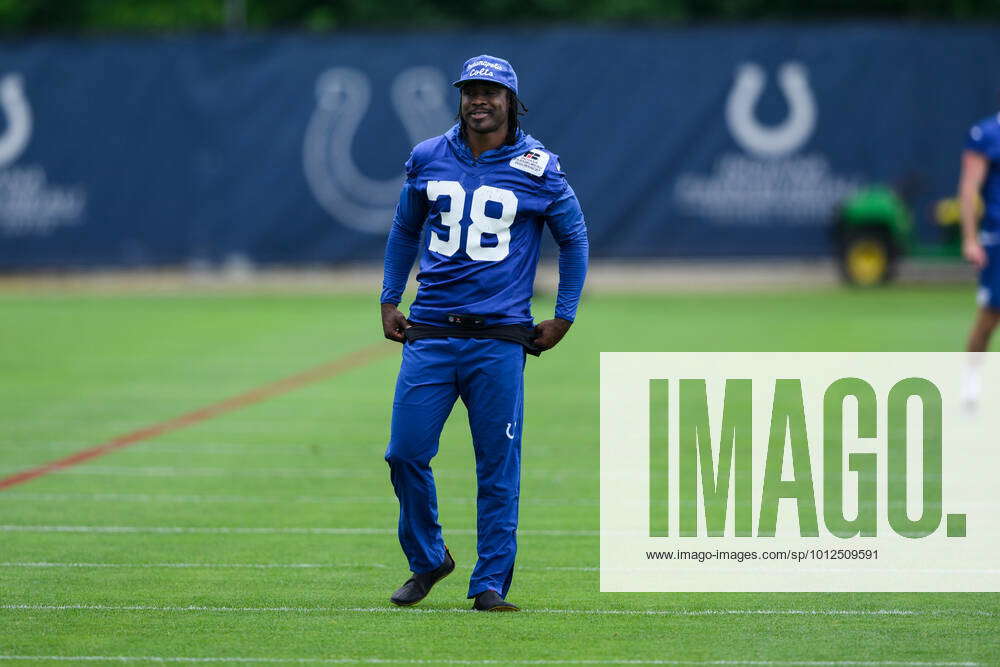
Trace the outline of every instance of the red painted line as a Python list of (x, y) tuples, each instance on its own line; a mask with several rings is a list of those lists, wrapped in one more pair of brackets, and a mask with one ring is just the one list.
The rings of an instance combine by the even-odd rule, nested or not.
[(86, 449), (49, 463), (25, 470), (0, 480), (0, 491), (42, 476), (95, 458), (142, 441), (195, 424), (291, 391), (306, 385), (335, 376), (395, 351), (396, 347), (383, 342), (353, 352), (338, 359), (280, 380), (252, 389), (246, 392), (168, 420), (127, 433), (102, 444)]

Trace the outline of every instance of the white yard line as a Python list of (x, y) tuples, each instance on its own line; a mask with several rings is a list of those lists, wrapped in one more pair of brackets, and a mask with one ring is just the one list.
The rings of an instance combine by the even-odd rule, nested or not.
[[(350, 504), (365, 503), (381, 504), (388, 503), (395, 505), (398, 501), (391, 493), (379, 496), (269, 496), (235, 495), (94, 493), (35, 493), (6, 491), (0, 494), (0, 500), (26, 500), (39, 502), (84, 501), (150, 503), (157, 502), (195, 504), (222, 503), (306, 503), (333, 504), (346, 503)], [(521, 498), (520, 505), (561, 506), (598, 506), (598, 501), (594, 499), (557, 498)], [(441, 497), (438, 503), (473, 504), (477, 502), (475, 497)]]
[(437, 664), (456, 665), (660, 665), (745, 665), (768, 666), (803, 665), (811, 667), (977, 667), (983, 663), (976, 662), (926, 661), (851, 661), (847, 660), (827, 661), (798, 660), (794, 661), (752, 660), (709, 660), (629, 659), (599, 660), (575, 659), (498, 659), (408, 659), (367, 657), (353, 658), (291, 658), (255, 657), (111, 656), (40, 656), (0, 655), (0, 660), (20, 661), (25, 660), (127, 662), (178, 663), (258, 663), (309, 664), (402, 664), (429, 665)]
[[(306, 451), (320, 450), (341, 456), (346, 454), (362, 457), (364, 448), (373, 453), (384, 451), (386, 445), (385, 441), (375, 442), (351, 442), (351, 452), (344, 452), (343, 443), (331, 441), (310, 443), (306, 442), (233, 442), (213, 439), (209, 442), (168, 442), (150, 441), (146, 443), (150, 452), (172, 452), (183, 453), (214, 452), (223, 453), (244, 453), (248, 450), (270, 449), (279, 452), (299, 450)], [(0, 451), (16, 451), (61, 450), (76, 451), (93, 445), (93, 441), (79, 440), (77, 441), (48, 441), (27, 443), (23, 442), (0, 442)]]
[[(130, 526), (36, 525), (0, 525), (0, 532), (109, 533), (127, 534), (131, 533), (154, 534), (297, 534), (320, 535), (397, 535), (397, 528), (374, 528), (352, 527), (339, 528), (327, 527), (197, 527), (175, 526)], [(563, 530), (529, 529), (518, 531), (520, 535), (535, 536), (580, 537), (597, 537), (600, 531), (588, 530)], [(446, 529), (446, 534), (455, 535), (477, 535), (477, 529)]]
[[(348, 468), (245, 468), (150, 466), (108, 466), (84, 465), (56, 471), (52, 474), (69, 475), (184, 477), (294, 477), (316, 477), (325, 478), (330, 477), (361, 476), (374, 477), (374, 471), (366, 471)], [(10, 466), (0, 467), (0, 473), (15, 473), (45, 462), (41, 461), (33, 463), (26, 463), (21, 466)], [(380, 476), (387, 476), (386, 472), (380, 469)]]
[(312, 563), (183, 563), (179, 562), (171, 563), (96, 563), (74, 562), (0, 562), (0, 567), (13, 568), (73, 568), (86, 569), (90, 568), (153, 569), (167, 568), (186, 569), (361, 569), (374, 568), (378, 569), (391, 567), (389, 565), (378, 563), (356, 563), (334, 564)]
[[(947, 609), (931, 610), (879, 609), (872, 610), (856, 609), (824, 610), (794, 609), (682, 609), (654, 610), (590, 609), (563, 609), (542, 608), (523, 610), (529, 614), (586, 615), (658, 616), (692, 617), (709, 616), (793, 616), (872, 617), (895, 616), (911, 617), (932, 616), (961, 616), (994, 617), (994, 612), (976, 610)], [(182, 606), (75, 604), (52, 605), (35, 604), (0, 604), (0, 610), (23, 611), (65, 611), (69, 610), (98, 611), (200, 612), (237, 613), (270, 612), (275, 613), (412, 613), (427, 614), (450, 613), (477, 613), (468, 608), (421, 608), (377, 607), (308, 607), (286, 606), (259, 607), (219, 606), (202, 606), (198, 605)]]
[[(317, 442), (312, 444), (300, 442), (251, 442), (241, 443), (221, 441), (185, 443), (162, 443), (158, 441), (148, 441), (144, 443), (143, 454), (149, 453), (184, 454), (240, 455), (249, 453), (297, 456), (300, 452), (305, 455), (320, 454), (326, 456), (365, 462), (380, 462), (386, 447), (386, 442), (350, 442), (350, 449), (345, 449), (343, 442)], [(11, 442), (0, 442), (0, 452), (60, 452), (68, 454), (93, 446), (93, 442), (80, 440), (76, 442), (45, 442), (28, 444)], [(560, 451), (550, 447), (532, 446), (532, 455), (557, 455)]]
[[(72, 568), (85, 569), (89, 568), (152, 569), (162, 568), (191, 569), (322, 569), (361, 569), (372, 568), (376, 569), (395, 568), (400, 566), (381, 563), (332, 564), (316, 563), (186, 563), (182, 562), (166, 563), (119, 563), (49, 562), (21, 561), (17, 562), (0, 562), (0, 567), (13, 568)], [(599, 572), (600, 568), (592, 566), (543, 566), (517, 565), (518, 571), (560, 571)]]
[[(226, 477), (303, 478), (340, 478), (345, 477), (388, 478), (388, 467), (376, 465), (364, 468), (244, 468), (153, 466), (100, 466), (87, 464), (55, 471), (51, 474), (103, 476), (180, 477)], [(572, 477), (598, 479), (598, 470), (578, 470), (562, 469), (556, 470), (532, 469), (524, 471), (521, 477), (542, 477), (550, 481)], [(0, 466), (0, 474), (17, 473), (46, 462), (40, 461), (25, 463), (19, 466)], [(445, 469), (435, 468), (435, 475), (449, 477), (461, 475), (466, 477), (472, 473), (471, 469)]]
[[(349, 563), (345, 564), (323, 563), (202, 563), (174, 562), (170, 563), (106, 562), (97, 563), (79, 562), (14, 561), (0, 563), (0, 567), (11, 568), (71, 568), (84, 569), (88, 568), (151, 569), (163, 568), (190, 569), (339, 569), (393, 568), (397, 566), (381, 563)], [(964, 570), (933, 568), (918, 569), (879, 568), (864, 570), (868, 572), (895, 573), (916, 572), (939, 574), (969, 573), (986, 574), (997, 574), (1000, 570), (990, 569), (974, 569)], [(536, 566), (519, 564), (516, 568), (520, 571), (558, 571), (581, 572), (600, 572), (602, 568), (595, 566)], [(797, 568), (796, 572), (806, 571), (822, 573), (853, 572), (858, 571), (847, 568), (811, 568), (804, 570)], [(642, 572), (647, 570), (632, 568), (603, 568), (610, 572)], [(774, 572), (763, 567), (742, 571), (761, 572)], [(704, 571), (699, 568), (690, 568), (691, 571)], [(730, 571), (720, 569), (712, 571)]]
[[(263, 444), (230, 445), (224, 444), (193, 444), (189, 445), (177, 444), (161, 444), (150, 442), (144, 444), (143, 454), (219, 455), (226, 456), (247, 454), (280, 456), (288, 458), (300, 458), (318, 454), (341, 459), (347, 458), (363, 461), (378, 461), (384, 452), (386, 444), (376, 445), (359, 444), (357, 451), (345, 453), (342, 447), (335, 445)], [(0, 452), (40, 453), (61, 453), (70, 454), (93, 445), (82, 442), (76, 446), (59, 443), (26, 446), (8, 445), (0, 445)], [(370, 447), (367, 453), (361, 447)]]
[[(22, 500), (38, 502), (83, 501), (143, 503), (173, 503), (196, 504), (223, 503), (273, 503), (277, 504), (294, 503), (352, 503), (398, 503), (396, 497), (390, 493), (380, 496), (287, 496), (217, 495), (183, 494), (102, 493), (36, 493), (5, 491), (0, 494), (0, 501), (5, 500), (15, 501)], [(454, 502), (475, 502), (475, 498), (454, 498)]]

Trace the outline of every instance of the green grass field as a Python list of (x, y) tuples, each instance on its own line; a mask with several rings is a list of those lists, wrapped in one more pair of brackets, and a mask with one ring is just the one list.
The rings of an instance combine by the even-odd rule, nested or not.
[[(469, 614), (465, 591), (475, 556), (475, 481), (465, 411), (459, 402), (446, 428), (435, 466), (445, 535), (459, 566), (418, 608), (393, 609), (386, 598), (408, 575), (394, 534), (396, 507), (383, 458), (399, 349), (381, 339), (377, 305), (370, 296), (264, 295), (91, 295), (32, 292), (0, 294), (0, 479), (377, 344), (378, 356), (332, 377), (0, 491), (0, 661), (15, 664), (218, 661), (247, 663), (512, 664), (824, 664), (935, 665), (1000, 663), (1000, 594), (601, 594), (598, 589), (598, 481), (598, 352), (603, 351), (691, 351), (959, 350), (974, 309), (971, 288), (589, 297), (566, 341), (540, 359), (529, 359), (518, 567), (510, 599), (526, 609), (522, 614)], [(537, 301), (536, 317), (551, 313), (551, 300)]]

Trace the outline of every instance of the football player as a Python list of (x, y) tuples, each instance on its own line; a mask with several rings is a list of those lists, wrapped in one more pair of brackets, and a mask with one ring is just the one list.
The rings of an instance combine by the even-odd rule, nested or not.
[[(963, 382), (962, 397), (967, 407), (974, 408), (980, 392), (980, 368), (992, 334), (1000, 320), (1000, 113), (977, 123), (970, 130), (962, 156), (959, 194), (963, 241), (963, 255), (980, 271), (978, 299), (979, 310), (967, 343), (967, 349), (971, 354)], [(977, 221), (980, 194), (985, 204), (985, 211), (981, 221)]]
[[(588, 238), (581, 208), (554, 154), (520, 128), (519, 117), (526, 109), (518, 98), (518, 79), (508, 60), (482, 54), (465, 62), (455, 86), (461, 90), (458, 123), (444, 134), (417, 144), (405, 165), (406, 177), (386, 247), (381, 308), (384, 337), (404, 343), (392, 412), (391, 433), (385, 456), (400, 508), (397, 534), (413, 575), (390, 598), (393, 604), (407, 606), (421, 602), (435, 583), (453, 571), (455, 563), (443, 540), (430, 461), (438, 451), (440, 432), (457, 398), (467, 406), (477, 473), (478, 559), (467, 590), (476, 611), (515, 611), (519, 608), (505, 600), (513, 577), (518, 519), (525, 354), (550, 349), (564, 337), (574, 320), (587, 268)], [(554, 317), (534, 325), (530, 307), (543, 228), (547, 226), (559, 246), (559, 285)], [(416, 254), (421, 255), (417, 294), (406, 318), (398, 308)]]

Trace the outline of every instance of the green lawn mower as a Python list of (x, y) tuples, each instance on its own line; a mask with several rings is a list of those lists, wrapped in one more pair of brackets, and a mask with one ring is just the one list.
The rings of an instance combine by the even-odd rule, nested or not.
[(921, 243), (915, 238), (913, 213), (902, 196), (890, 187), (883, 185), (874, 185), (860, 189), (842, 203), (838, 210), (834, 226), (837, 258), (841, 276), (847, 284), (860, 287), (871, 287), (890, 283), (896, 275), (899, 261), (903, 256), (955, 260), (961, 257), (961, 241), (959, 207), (957, 199), (953, 198), (939, 200), (934, 208), (933, 218), (941, 233), (939, 241), (935, 243)]

